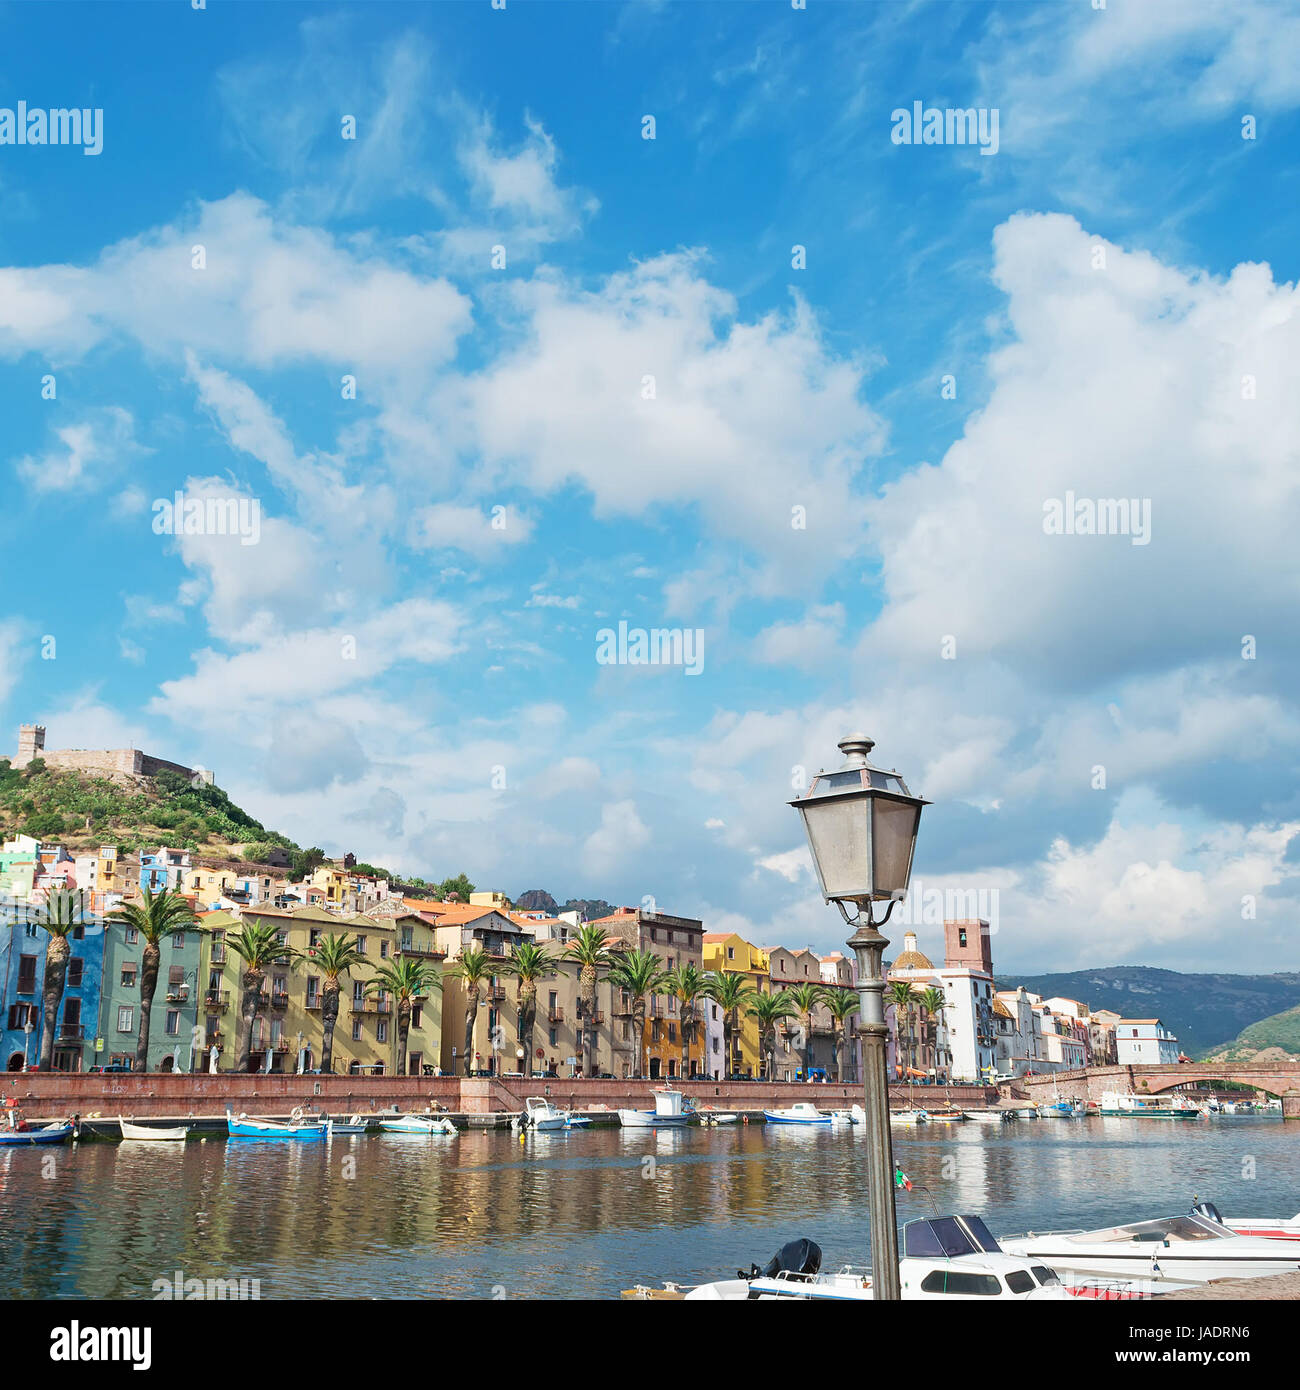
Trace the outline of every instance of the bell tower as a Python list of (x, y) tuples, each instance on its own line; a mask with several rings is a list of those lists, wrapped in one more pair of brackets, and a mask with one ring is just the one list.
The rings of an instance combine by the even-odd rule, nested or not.
[(945, 943), (945, 968), (965, 968), (992, 973), (993, 968), (989, 922), (982, 919), (960, 919), (944, 921)]

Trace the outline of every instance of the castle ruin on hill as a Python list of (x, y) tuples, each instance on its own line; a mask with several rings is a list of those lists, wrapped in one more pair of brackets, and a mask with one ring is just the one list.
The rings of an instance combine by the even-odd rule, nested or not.
[(46, 728), (37, 724), (20, 725), (17, 755), (10, 762), (14, 768), (23, 768), (35, 759), (43, 759), (47, 766), (58, 769), (74, 770), (124, 780), (153, 776), (162, 771), (175, 772), (194, 782), (212, 785), (214, 781), (213, 773), (202, 768), (192, 768), (147, 754), (135, 748), (87, 750), (79, 749), (46, 749), (45, 744)]

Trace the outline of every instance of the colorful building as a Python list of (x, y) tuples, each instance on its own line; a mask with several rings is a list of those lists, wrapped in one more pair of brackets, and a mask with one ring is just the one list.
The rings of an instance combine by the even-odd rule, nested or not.
[[(702, 933), (702, 960), (704, 970), (717, 974), (732, 973), (744, 976), (746, 985), (760, 993), (771, 992), (770, 955), (766, 949), (752, 944), (736, 933)], [(733, 1044), (735, 1057), (725, 1063), (731, 1072), (751, 1080), (764, 1074), (758, 1022), (742, 1008), (737, 1017), (738, 1029)]]
[[(25, 1061), (32, 1067), (38, 1065), (44, 1017), (42, 994), (49, 934), (40, 925), (40, 907), (24, 900), (0, 899), (0, 978), (4, 989), (0, 999), (0, 1022), (3, 1026), (0, 1051), (6, 1070), (22, 1071)], [(92, 1064), (95, 1029), (98, 1018), (104, 947), (103, 923), (88, 912), (68, 937), (70, 953), (56, 1027), (52, 1066), (55, 1071), (80, 1071)]]
[[(187, 1071), (203, 1069), (200, 999), (202, 988), (202, 933), (196, 929), (177, 933), (161, 942), (158, 975), (151, 1008), (147, 1071)], [(136, 929), (110, 922), (105, 935), (101, 997), (98, 1016), (98, 1030), (93, 1047), (96, 1065), (116, 1064), (134, 1069), (140, 1022), (141, 976), (145, 943)]]

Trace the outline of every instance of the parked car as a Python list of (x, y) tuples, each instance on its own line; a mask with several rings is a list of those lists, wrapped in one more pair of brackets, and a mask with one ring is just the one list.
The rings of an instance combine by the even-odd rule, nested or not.
[(130, 1066), (120, 1063), (111, 1063), (104, 1065), (97, 1065), (93, 1066), (88, 1069), (88, 1073), (126, 1073), (134, 1070)]

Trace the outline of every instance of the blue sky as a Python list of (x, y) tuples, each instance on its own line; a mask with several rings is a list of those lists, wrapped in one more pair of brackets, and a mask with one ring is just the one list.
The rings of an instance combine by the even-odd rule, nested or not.
[[(928, 798), (915, 875), (930, 887), (996, 893), (999, 965), (1024, 970), (1119, 962), (1261, 970), (1295, 968), (1297, 487), (1300, 12), (1288, 3), (790, 4), (212, 4), (0, 6), (0, 107), (101, 107), (104, 150), (0, 145), (0, 399), (5, 400), (6, 597), (0, 628), (0, 719), (45, 722), (50, 746), (136, 746), (210, 767), (240, 804), (297, 839), (432, 877), (465, 869), (479, 885), (658, 904), (767, 941), (832, 949), (844, 934), (813, 888), (789, 796), (855, 726)], [(703, 671), (597, 664), (597, 632), (618, 624), (702, 632)], [(998, 112), (999, 148), (894, 144), (892, 113), (915, 103)], [(177, 493), (258, 503), (258, 540), (153, 532), (154, 502)], [(1149, 504), (1151, 538), (1044, 534), (1043, 505), (1066, 495)]]

